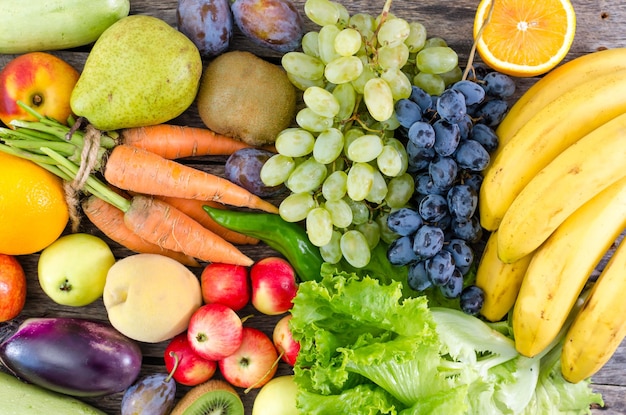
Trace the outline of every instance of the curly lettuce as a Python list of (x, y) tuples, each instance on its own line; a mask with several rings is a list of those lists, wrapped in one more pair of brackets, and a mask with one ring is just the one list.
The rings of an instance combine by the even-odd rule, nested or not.
[(308, 414), (396, 414), (400, 415), (435, 414), (529, 414), (533, 413), (578, 414), (590, 413), (590, 403), (602, 403), (600, 395), (592, 392), (587, 383), (569, 384), (560, 375), (557, 345), (553, 353), (530, 359), (519, 355), (510, 336), (510, 327), (493, 326), (457, 310), (441, 307), (431, 307), (426, 296), (408, 297), (402, 283), (387, 276), (383, 280), (353, 273), (336, 272), (325, 274), (321, 281), (301, 283), (292, 310), (293, 317), (290, 324), (295, 339), (301, 343), (301, 350), (294, 369), (295, 378), (299, 388), (297, 402), (300, 412)]

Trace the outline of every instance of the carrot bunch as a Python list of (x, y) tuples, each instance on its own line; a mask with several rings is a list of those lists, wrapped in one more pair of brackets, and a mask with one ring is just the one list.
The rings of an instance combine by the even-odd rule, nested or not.
[[(214, 222), (202, 209), (203, 204), (226, 209), (231, 206), (277, 213), (277, 207), (228, 180), (179, 162), (174, 159), (202, 155), (228, 155), (249, 145), (205, 129), (164, 124), (154, 126), (123, 130), (119, 136), (98, 131), (97, 143), (77, 126), (67, 127), (24, 106), (39, 119), (34, 122), (14, 121), (14, 129), (0, 129), (0, 150), (31, 160), (72, 184), (80, 183), (81, 191), (90, 195), (81, 202), (82, 210), (92, 223), (111, 239), (135, 252), (158, 253), (172, 257), (187, 265), (198, 266), (197, 260), (250, 266), (254, 261), (239, 250), (236, 245), (258, 243), (258, 240), (229, 230)], [(91, 168), (85, 173), (85, 164)], [(99, 173), (103, 174), (104, 180), (99, 179)]]

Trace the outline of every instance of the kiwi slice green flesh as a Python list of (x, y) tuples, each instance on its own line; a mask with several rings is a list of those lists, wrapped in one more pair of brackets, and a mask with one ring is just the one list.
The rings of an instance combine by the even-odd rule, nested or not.
[(236, 391), (227, 383), (218, 379), (206, 382), (191, 389), (178, 403), (171, 414), (174, 415), (244, 415), (244, 407), (242, 402)]

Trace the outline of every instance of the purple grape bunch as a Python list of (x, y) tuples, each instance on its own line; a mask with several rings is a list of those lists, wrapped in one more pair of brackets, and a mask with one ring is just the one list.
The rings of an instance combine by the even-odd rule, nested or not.
[(411, 205), (389, 212), (387, 225), (398, 237), (389, 244), (387, 256), (392, 265), (409, 266), (408, 285), (415, 290), (438, 289), (446, 299), (459, 299), (461, 310), (473, 315), (478, 313), (484, 301), (484, 291), (469, 282), (467, 277), (477, 257), (476, 253), (484, 235), (478, 217), (478, 197), (482, 180), (482, 172), (489, 165), (491, 153), (498, 147), (497, 127), (509, 109), (508, 99), (515, 94), (515, 83), (511, 77), (497, 72), (485, 72), (474, 80), (460, 80), (451, 84), (438, 96), (431, 96), (418, 86), (413, 86), (411, 97), (396, 102), (395, 111), (400, 124), (399, 131), (405, 141), (409, 162), (409, 172), (414, 176), (415, 190)]

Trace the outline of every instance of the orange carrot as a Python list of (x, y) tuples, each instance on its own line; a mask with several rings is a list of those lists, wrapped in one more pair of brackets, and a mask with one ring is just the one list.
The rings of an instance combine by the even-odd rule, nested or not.
[(151, 253), (164, 255), (174, 259), (185, 265), (196, 267), (201, 266), (194, 258), (180, 252), (172, 251), (146, 241), (138, 236), (125, 225), (124, 220), (124, 213), (116, 207), (95, 196), (91, 196), (82, 202), (83, 211), (90, 221), (109, 238), (130, 250), (139, 253)]
[(168, 124), (160, 124), (151, 126), (124, 129), (121, 133), (121, 143), (144, 149), (168, 159), (174, 159), (194, 156), (211, 155), (230, 155), (239, 149), (252, 147), (244, 142), (228, 136), (222, 135), (205, 128), (201, 128)]
[(126, 145), (117, 145), (109, 155), (105, 168), (104, 177), (112, 185), (130, 191), (139, 193), (218, 202), (224, 204), (261, 210), (272, 213), (278, 213), (277, 207), (228, 180), (160, 156), (142, 149)]
[(232, 244), (220, 237), (177, 209), (162, 201), (152, 197), (141, 195), (136, 195), (132, 199), (129, 207), (124, 214), (124, 224), (140, 237), (157, 245), (170, 250), (182, 252), (198, 259), (210, 262), (219, 262), (245, 266), (252, 266), (253, 260), (244, 254)]
[(233, 244), (244, 245), (248, 244), (253, 245), (259, 243), (258, 239), (231, 230), (219, 224), (212, 219), (203, 208), (204, 205), (224, 209), (224, 205), (216, 202), (195, 200), (196, 199), (186, 199), (162, 196), (155, 196), (159, 199), (164, 201), (194, 219), (205, 227)]

